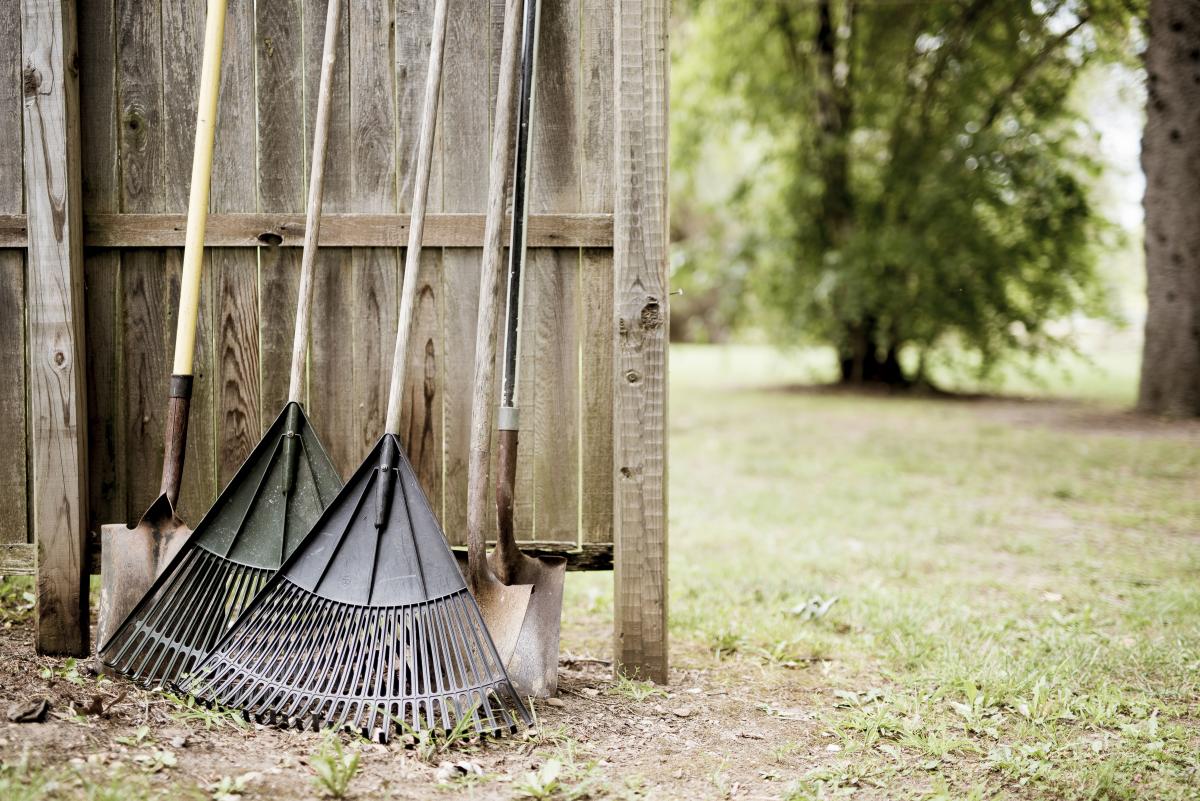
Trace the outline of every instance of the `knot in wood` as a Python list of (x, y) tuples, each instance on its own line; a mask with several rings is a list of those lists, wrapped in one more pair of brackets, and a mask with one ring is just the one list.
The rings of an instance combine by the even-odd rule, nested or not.
[(631, 369), (625, 372), (624, 376), (627, 381), (632, 384), (638, 383), (641, 379), (641, 374), (636, 370)]
[(62, 366), (66, 360), (66, 356), (60, 349), (54, 352), (53, 360), (56, 366)]
[(25, 97), (31, 97), (37, 94), (40, 88), (42, 81), (41, 73), (33, 66), (26, 66), (22, 72), (22, 76), (23, 92)]
[(282, 244), (284, 238), (279, 234), (272, 231), (267, 231), (261, 233), (256, 237), (258, 241), (264, 245), (271, 246), (278, 246)]
[(646, 305), (641, 309), (640, 320), (641, 327), (645, 330), (652, 330), (661, 327), (663, 323), (663, 317), (661, 307), (657, 299), (653, 297), (648, 297)]

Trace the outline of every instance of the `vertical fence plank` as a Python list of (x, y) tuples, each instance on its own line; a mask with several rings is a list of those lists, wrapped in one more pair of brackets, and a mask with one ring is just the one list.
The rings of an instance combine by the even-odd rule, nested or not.
[[(524, 284), (533, 304), (523, 318), (522, 348), (536, 358), (536, 383), (533, 398), (522, 398), (521, 405), (533, 413), (524, 438), (532, 438), (533, 531), (540, 540), (577, 542), (579, 513), (579, 396), (578, 305), (579, 249), (530, 249), (529, 273)], [(542, 5), (535, 99), (534, 141), (532, 148), (531, 212), (577, 212), (580, 202), (580, 168), (579, 145), (580, 96), (578, 44), (580, 40), (580, 0), (563, 0)]]
[[(0, 543), (23, 543), (27, 541), (26, 403), (25, 327), (23, 315), (15, 312), (25, 306), (25, 255), (20, 249), (0, 250), (0, 321), (0, 374), (6, 377), (0, 384), (0, 441), (5, 442), (5, 459), (0, 460)], [(10, 144), (0, 148), (0, 214), (18, 214), (24, 211), (23, 151), (22, 140), (21, 12), (18, 3), (9, 2), (0, 5), (0, 42), (7, 43), (0, 50), (0, 141)]]
[[(357, 403), (352, 380), (353, 340), (346, 332), (354, 314), (350, 291), (352, 275), (351, 252), (350, 248), (322, 248), (315, 265), (313, 307), (311, 315), (307, 411), (335, 466), (348, 478), (360, 461), (360, 453), (352, 448), (356, 431), (354, 409)], [(334, 69), (330, 128), (327, 147), (322, 208), (325, 213), (351, 211), (352, 207), (350, 159), (349, 68), (349, 10), (344, 6), (341, 13), (337, 55)], [(315, 54), (322, 52), (328, 0), (305, 0), (306, 64), (306, 120), (315, 120), (321, 61)], [(305, 127), (307, 154), (312, 152), (313, 124)], [(354, 0), (333, 0), (349, 4)]]
[[(443, 254), (437, 249), (422, 248), (406, 365), (401, 422), (401, 434), (406, 450), (433, 508), (440, 511), (442, 507), (442, 455), (443, 421), (441, 376), (444, 353), (442, 330), (443, 305), (442, 284)], [(417, 19), (407, 22), (408, 30), (398, 30), (396, 53), (398, 102), (397, 113), (397, 162), (402, 168), (399, 173), (401, 210), (410, 212), (416, 168), (413, 162), (420, 133), (419, 116), (423, 104), (432, 28), (432, 3), (416, 8)], [(452, 101), (445, 107), (439, 102), (439, 123), (436, 128), (427, 203), (427, 212), (443, 211), (443, 144), (448, 124), (452, 126), (458, 98), (443, 89), (441, 94)], [(444, 59), (455, 52), (448, 30)]]
[[(351, 129), (350, 150), (352, 191), (358, 211), (389, 212), (397, 211), (396, 118), (396, 70), (406, 69), (405, 85), (420, 81), (425, 71), (414, 67), (420, 60), (400, 66), (395, 36), (399, 33), (414, 33), (427, 27), (407, 19), (394, 17), (392, 0), (366, 0), (350, 4), (350, 40)], [(382, 433), (398, 307), (399, 260), (396, 249), (374, 248), (355, 248), (352, 254), (354, 316), (351, 329), (354, 340), (353, 382), (358, 424), (356, 465)]]
[(89, 635), (86, 554), (87, 511), (85, 366), (84, 359), (83, 278), (76, 30), (73, 3), (63, 0), (23, 0), (21, 6), (24, 103), (24, 163), (27, 189), (28, 261), (28, 329), (32, 430), (33, 504), (31, 517), (37, 545), (37, 651), (44, 653), (85, 655)]
[[(162, 0), (163, 52), (173, 56), (163, 59), (163, 127), (165, 134), (163, 173), (166, 212), (187, 212), (190, 188), (196, 113), (207, 1), (203, 0)], [(196, 331), (192, 397), (189, 415), (186, 463), (180, 490), (178, 509), (181, 519), (197, 522), (216, 496), (212, 323), (213, 314), (211, 264), (203, 265)], [(168, 286), (167, 315), (168, 344), (173, 353), (182, 270), (182, 248), (172, 248), (164, 250), (164, 269)]]
[[(124, 329), (124, 348), (121, 359), (125, 404), (125, 454), (126, 521), (136, 521), (149, 503), (158, 495), (161, 475), (167, 385), (170, 369), (167, 293), (162, 250), (128, 249), (121, 253), (121, 301)], [(120, 114), (120, 199), (122, 212), (153, 213), (164, 211), (163, 162), (165, 143), (162, 127), (161, 8), (157, 3), (146, 4), (133, 0), (117, 0), (117, 80)]]
[[(443, 78), (442, 140), (444, 151), (452, 157), (443, 159), (443, 190), (445, 212), (477, 212), (484, 208), (487, 191), (490, 118), (489, 113), (490, 17), (467, 4), (450, 4)], [(442, 291), (444, 302), (442, 383), (452, 391), (443, 392), (444, 448), (444, 496), (442, 520), (445, 531), (453, 544), (464, 544), (466, 526), (466, 486), (475, 344), (475, 324), (477, 319), (481, 248), (448, 248), (443, 251)]]
[[(259, 439), (263, 411), (261, 404), (257, 252), (244, 248), (212, 248), (209, 259), (213, 305), (213, 353), (216, 483), (218, 490), (231, 479)], [(244, 212), (258, 209), (257, 184), (249, 178), (255, 174), (257, 146), (255, 118), (255, 24), (253, 3), (231, 3), (227, 10), (215, 152), (209, 204), (214, 212)]]
[[(303, 88), (304, 42), (301, 21), (303, 10), (300, 0), (259, 0), (255, 3), (258, 130), (258, 191), (260, 211), (303, 213), (305, 204), (305, 131)], [(301, 254), (298, 248), (263, 247), (259, 249), (261, 424), (265, 429), (286, 403)], [(262, 428), (255, 435), (256, 442), (262, 434)]]
[[(613, 395), (612, 319), (613, 297), (612, 250), (584, 248), (581, 255), (580, 281), (581, 461), (580, 536), (583, 542), (612, 542), (613, 449), (612, 413)], [(612, 213), (613, 207), (613, 8), (611, 0), (583, 0), (583, 34), (581, 38), (581, 78), (583, 102), (581, 140), (582, 179), (580, 212)]]
[(614, 493), (615, 661), (616, 669), (664, 683), (668, 676), (667, 631), (666, 409), (667, 375), (666, 177), (667, 171), (667, 32), (668, 0), (617, 0), (614, 53), (616, 176), (614, 235), (614, 466), (616, 473)]
[[(127, 510), (125, 472), (124, 414), (122, 404), (120, 359), (124, 344), (120, 302), (120, 253), (108, 249), (85, 252), (85, 306), (87, 357), (89, 514), (94, 531), (102, 524), (125, 521)], [(87, 133), (82, 142), (82, 204), (87, 213), (112, 213), (119, 209), (118, 156), (114, 38), (115, 34), (115, 3), (111, 0), (93, 3), (78, 30), (80, 57), (80, 126)]]

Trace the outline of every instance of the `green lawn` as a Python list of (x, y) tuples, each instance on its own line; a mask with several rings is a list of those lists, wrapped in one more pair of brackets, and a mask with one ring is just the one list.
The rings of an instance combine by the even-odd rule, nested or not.
[[(1137, 352), (1114, 347), (1086, 361), (1004, 376), (991, 387), (940, 377), (943, 386), (1043, 397), (969, 400), (842, 393), (799, 386), (829, 379), (834, 365), (824, 352), (727, 347), (673, 347), (670, 406), (670, 596), (674, 701), (662, 689), (624, 681), (592, 691), (633, 704), (609, 720), (614, 740), (584, 738), (589, 717), (608, 709), (578, 692), (565, 696), (564, 724), (473, 753), (524, 755), (485, 778), (448, 788), (434, 784), (432, 765), (419, 768), (403, 797), (427, 797), (435, 786), (464, 798), (705, 798), (1120, 799), (1196, 799), (1200, 761), (1200, 425), (1142, 420), (1121, 410), (1133, 399)], [(237, 748), (231, 722), (177, 702), (167, 709), (171, 726), (209, 729), (212, 715), (231, 732), (180, 755), (179, 765), (84, 762), (81, 748), (0, 763), (0, 798), (240, 798), (234, 753), (216, 785), (207, 785), (223, 747)], [(576, 655), (606, 657), (612, 608), (611, 574), (572, 574), (567, 586), (563, 648)], [(124, 717), (119, 724), (80, 723), (74, 738), (118, 757), (154, 759), (169, 733), (137, 729)], [(699, 706), (687, 723), (712, 736), (693, 757), (678, 740), (648, 738), (631, 750), (621, 734), (682, 702)], [(501, 769), (519, 777), (554, 745), (571, 768), (604, 779), (584, 795), (582, 780), (540, 793), (495, 779)], [(296, 735), (288, 777), (302, 794), (316, 794), (311, 773), (343, 761), (332, 745)], [(2, 582), (0, 628), (29, 619), (29, 582)], [(641, 755), (669, 749), (689, 767), (675, 773), (620, 773)], [(372, 797), (365, 783), (397, 772), (397, 755), (367, 752), (370, 766), (349, 797)], [(55, 683), (85, 684), (71, 663), (43, 660)], [(770, 724), (771, 742), (719, 737)], [(711, 722), (719, 707), (738, 719)], [(256, 783), (246, 798), (271, 797)], [(73, 733), (69, 714), (55, 731)], [(22, 753), (16, 739), (6, 744), (9, 755)], [(209, 767), (188, 773), (197, 756)]]
[[(864, 787), (886, 788), (882, 797), (1195, 798), (1200, 781), (1200, 437), (1196, 428), (1140, 420), (1111, 407), (1132, 400), (1136, 363), (1129, 352), (1108, 353), (1070, 370), (1042, 369), (1040, 383), (1010, 382), (1006, 391), (1089, 396), (1089, 403), (913, 399), (781, 390), (781, 386), (830, 375), (832, 361), (822, 354), (743, 347), (673, 347), (670, 410), (670, 524), (671, 626), (675, 667), (704, 666), (758, 662), (767, 670), (795, 669), (796, 683), (829, 685), (810, 700), (835, 748), (793, 788), (791, 798), (824, 797)], [(607, 577), (591, 576), (571, 582), (569, 602), (578, 608), (603, 598)]]

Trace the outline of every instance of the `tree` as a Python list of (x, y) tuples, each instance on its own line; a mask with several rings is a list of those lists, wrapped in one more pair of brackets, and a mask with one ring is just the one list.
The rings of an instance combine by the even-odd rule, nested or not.
[[(692, 14), (682, 23), (677, 45), (675, 154), (677, 205), (696, 237), (681, 244), (684, 280), (693, 263), (711, 272), (711, 253), (735, 254), (749, 298), (785, 339), (812, 338), (837, 348), (843, 382), (904, 384), (921, 379), (933, 358), (970, 358), (984, 371), (1008, 353), (1054, 350), (1071, 342), (1056, 323), (1078, 311), (1103, 315), (1106, 301), (1095, 271), (1095, 254), (1108, 230), (1088, 200), (1087, 179), (1095, 166), (1079, 145), (1089, 134), (1067, 102), (1077, 74), (1090, 60), (1128, 52), (1130, 10), (1121, 2), (958, 0), (934, 3), (891, 0), (692, 0)], [(755, 154), (730, 192), (715, 196), (709, 183), (714, 143), (723, 140)], [(705, 216), (739, 218), (737, 225), (698, 225)]]
[(1148, 88), (1142, 159), (1146, 180), (1144, 203), (1146, 226), (1145, 246), (1148, 304), (1138, 408), (1144, 412), (1174, 416), (1200, 416), (1200, 4), (1194, 0), (1151, 0), (1148, 44), (1145, 57)]

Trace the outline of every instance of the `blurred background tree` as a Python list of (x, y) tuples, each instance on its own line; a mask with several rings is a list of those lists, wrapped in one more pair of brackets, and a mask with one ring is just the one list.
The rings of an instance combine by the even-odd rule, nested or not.
[(1099, 252), (1117, 247), (1118, 232), (1099, 213), (1088, 190), (1097, 169), (1090, 127), (1068, 100), (1085, 67), (1097, 61), (1133, 61), (1137, 0), (759, 0), (685, 0), (677, 10), (673, 95), (673, 281), (689, 290), (675, 317), (677, 334), (694, 339), (719, 339), (733, 328), (752, 327), (784, 342), (820, 342), (836, 348), (842, 382), (905, 385), (927, 381), (929, 366), (939, 360), (965, 361), (984, 374), (1011, 353), (1042, 354), (1071, 346), (1069, 330), (1059, 323), (1072, 315), (1107, 316), (1111, 311), (1096, 267)]

